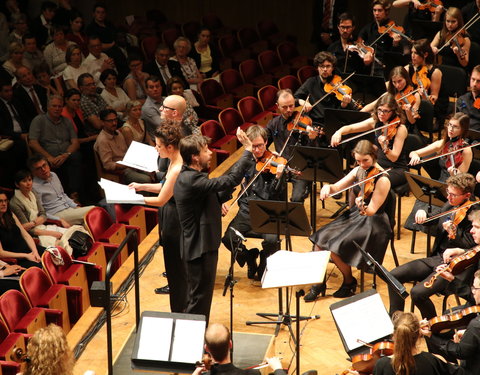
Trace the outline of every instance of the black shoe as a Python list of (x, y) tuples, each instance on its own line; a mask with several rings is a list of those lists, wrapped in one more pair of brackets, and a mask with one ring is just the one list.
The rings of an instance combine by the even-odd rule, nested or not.
[(158, 288), (157, 288), (154, 290), (156, 294), (169, 294), (170, 292), (169, 286), (167, 284), (166, 286)]
[(247, 275), (249, 279), (254, 279), (256, 272), (257, 274), (258, 267), (256, 261), (259, 255), (259, 251), (258, 248), (254, 248), (247, 251), (247, 257), (246, 261), (248, 268)]
[(316, 300), (319, 295), (325, 296), (326, 288), (326, 283), (322, 283), (322, 284), (313, 285), (310, 290), (304, 297), (305, 302), (312, 302)]
[(236, 254), (236, 260), (240, 267), (244, 267), (245, 263), (247, 262), (248, 256), (248, 251), (245, 249), (241, 250), (238, 250)]
[(266, 268), (266, 254), (264, 250), (261, 250), (259, 256), (260, 254), (260, 259), (256, 274), (254, 277), (254, 280), (259, 281), (263, 280), (262, 279), (263, 274)]
[(333, 297), (338, 298), (344, 298), (349, 297), (354, 295), (356, 290), (357, 285), (357, 281), (354, 277), (352, 282), (348, 284), (343, 283), (340, 288), (340, 289), (333, 293)]

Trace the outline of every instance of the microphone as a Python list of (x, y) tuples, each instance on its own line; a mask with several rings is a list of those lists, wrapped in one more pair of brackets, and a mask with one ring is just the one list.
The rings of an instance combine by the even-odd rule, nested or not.
[(239, 231), (232, 227), (230, 227), (230, 231), (231, 230), (235, 233), (238, 238), (239, 238), (244, 242), (248, 241), (246, 239)]

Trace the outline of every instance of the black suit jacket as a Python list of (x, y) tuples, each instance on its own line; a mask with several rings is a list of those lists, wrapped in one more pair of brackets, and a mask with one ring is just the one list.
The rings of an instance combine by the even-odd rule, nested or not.
[[(13, 120), (9, 110), (3, 100), (0, 100), (0, 135), (9, 136), (9, 137), (18, 138), (20, 134), (14, 133)], [(26, 127), (22, 122), (20, 117), (20, 125), (22, 129), (22, 133), (26, 133), (27, 131)], [(19, 112), (13, 103), (12, 104), (16, 110), (18, 115)]]
[[(167, 97), (167, 89), (166, 84), (160, 71), (155, 60), (153, 60), (145, 66), (144, 71), (151, 75), (158, 76), (160, 79), (162, 87), (162, 95)], [(184, 81), (184, 88), (186, 89), (190, 88), (188, 83), (184, 76), (179, 62), (168, 59), (167, 66), (172, 77), (176, 76), (180, 78)]]
[(29, 28), (30, 32), (35, 36), (37, 43), (38, 48), (43, 49), (45, 46), (49, 37), (47, 28), (43, 26), (40, 16), (39, 16), (34, 19), (30, 22)]
[(324, 11), (324, 0), (316, 0), (314, 2), (312, 15), (313, 17), (313, 40), (315, 41), (320, 39), (320, 34), (325, 32), (326, 33), (332, 32), (334, 40), (338, 39), (338, 30), (337, 26), (338, 22), (338, 16), (348, 10), (347, 0), (335, 0), (333, 8), (333, 18), (332, 22), (333, 28), (330, 30), (326, 30), (322, 28), (322, 23)]
[(218, 193), (222, 192), (231, 195), (232, 189), (241, 182), (250, 152), (245, 152), (242, 158), (235, 165), (229, 173), (220, 177), (209, 179), (207, 174), (196, 170), (184, 165), (177, 179), (174, 189), (174, 196), (182, 229), (181, 244), (182, 259), (189, 261), (194, 260), (209, 252), (217, 252), (220, 244), (221, 236), (221, 203), (227, 201), (228, 197), (221, 197)]
[[(25, 127), (25, 131), (28, 132), (30, 124), (34, 117), (38, 114), (35, 108), (35, 106), (29, 95), (26, 91), (21, 85), (17, 84), (14, 89), (13, 98), (12, 100), (21, 120), (21, 124)], [(41, 86), (35, 84), (34, 88), (37, 95), (44, 111), (46, 111), (47, 107), (47, 90)]]

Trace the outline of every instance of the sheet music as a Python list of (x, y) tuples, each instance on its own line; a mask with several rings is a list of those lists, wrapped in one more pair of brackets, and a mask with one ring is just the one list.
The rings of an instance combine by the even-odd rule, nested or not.
[(170, 346), (173, 326), (173, 319), (169, 318), (147, 317), (143, 317), (142, 321), (141, 332), (136, 334), (141, 334), (142, 339), (139, 344), (138, 353), (138, 358), (163, 361), (169, 361)]
[(198, 320), (189, 320), (177, 319), (175, 323), (175, 328), (172, 348), (172, 352), (170, 360), (173, 362), (194, 363), (202, 358), (203, 352), (204, 336), (207, 322)]
[(330, 255), (330, 251), (321, 251), (302, 253), (293, 252), (291, 251), (281, 250), (267, 258), (267, 264), (266, 271), (262, 278), (262, 288), (275, 288), (289, 286), (306, 285), (320, 283), (323, 281)]
[(362, 346), (362, 343), (357, 342), (357, 338), (368, 343), (389, 335), (393, 333), (393, 325), (379, 294), (375, 294), (332, 310), (332, 314), (340, 332), (344, 339), (349, 351), (353, 350)]
[(99, 183), (105, 193), (106, 203), (120, 203), (141, 204), (145, 203), (143, 195), (136, 193), (134, 189), (130, 189), (127, 185), (120, 184), (103, 178), (102, 177)]
[(158, 168), (158, 154), (155, 147), (149, 145), (134, 141), (132, 141), (122, 161), (118, 161), (117, 163), (123, 165), (140, 170), (147, 172), (155, 172)]

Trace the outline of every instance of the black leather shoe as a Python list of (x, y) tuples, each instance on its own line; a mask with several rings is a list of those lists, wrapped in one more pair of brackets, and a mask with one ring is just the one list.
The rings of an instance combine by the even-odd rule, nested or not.
[(348, 284), (343, 283), (340, 288), (340, 289), (333, 293), (333, 297), (338, 298), (346, 298), (355, 295), (355, 293), (357, 286), (357, 281), (354, 277), (352, 282)]
[(156, 294), (168, 294), (170, 293), (169, 286), (167, 285), (163, 287), (157, 288), (154, 290)]
[(248, 268), (247, 275), (249, 279), (254, 279), (256, 272), (257, 274), (258, 267), (256, 261), (259, 255), (259, 251), (258, 248), (254, 248), (247, 251), (247, 260), (246, 260)]
[(327, 284), (323, 283), (321, 284), (313, 285), (310, 290), (304, 297), (305, 302), (312, 302), (316, 300), (320, 294), (323, 296), (325, 296), (326, 289), (326, 285)]
[(254, 274), (254, 280), (259, 281), (263, 280), (262, 279), (263, 274), (266, 268), (266, 257), (265, 250), (261, 250), (259, 256), (260, 254), (260, 259), (256, 274), (255, 276)]

